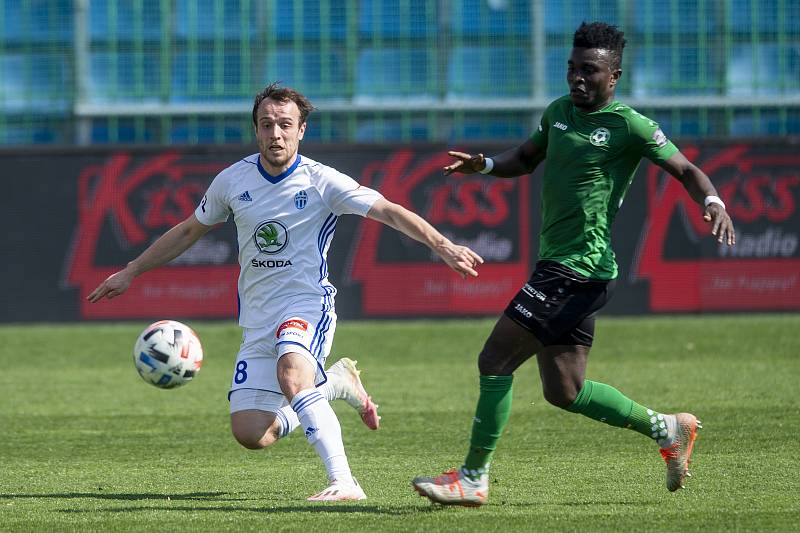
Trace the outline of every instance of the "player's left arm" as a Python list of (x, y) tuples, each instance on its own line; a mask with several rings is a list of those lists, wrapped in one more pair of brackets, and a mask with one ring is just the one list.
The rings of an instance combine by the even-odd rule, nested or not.
[[(709, 177), (699, 168), (688, 160), (681, 152), (677, 151), (669, 158), (658, 163), (667, 172), (680, 181), (692, 198), (705, 209), (703, 217), (706, 221), (711, 223), (711, 234), (716, 236), (719, 243), (725, 243), (729, 246), (735, 245), (735, 233), (732, 221), (724, 206), (716, 201), (719, 197)], [(707, 198), (714, 198), (713, 202), (707, 202)]]
[(484, 262), (480, 256), (468, 247), (454, 244), (420, 216), (398, 204), (389, 201), (384, 198), (378, 198), (367, 213), (367, 217), (380, 222), (401, 232), (411, 238), (426, 245), (439, 255), (448, 266), (465, 278), (468, 276), (477, 277), (478, 273), (475, 268)]

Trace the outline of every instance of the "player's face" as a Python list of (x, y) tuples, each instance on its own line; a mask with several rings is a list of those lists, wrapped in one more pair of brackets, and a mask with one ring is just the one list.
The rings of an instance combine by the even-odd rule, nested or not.
[(612, 69), (612, 52), (606, 49), (590, 48), (573, 48), (568, 62), (567, 79), (570, 91), (570, 96), (575, 106), (587, 111), (592, 111), (600, 108), (607, 104), (613, 97), (615, 87), (621, 74), (621, 69)]
[(262, 163), (270, 173), (279, 174), (290, 167), (295, 160), (299, 144), (305, 134), (306, 122), (301, 123), (300, 112), (296, 104), (290, 101), (284, 103), (266, 98), (260, 103), (257, 113), (257, 120), (255, 131)]

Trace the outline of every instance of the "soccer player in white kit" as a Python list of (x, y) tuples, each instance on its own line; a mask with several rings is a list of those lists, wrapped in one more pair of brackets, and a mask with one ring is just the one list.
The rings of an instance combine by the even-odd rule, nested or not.
[(354, 362), (344, 357), (325, 372), (324, 364), (331, 347), (336, 324), (334, 301), (336, 290), (329, 281), (326, 258), (339, 215), (356, 214), (377, 220), (432, 248), (458, 275), (477, 276), (476, 266), (484, 261), (472, 249), (452, 243), (422, 218), (336, 170), (297, 153), (313, 106), (301, 93), (272, 83), (256, 96), (253, 108), (253, 121), (259, 152), (241, 160), (216, 175), (195, 212), (163, 235), (122, 270), (108, 277), (86, 299), (93, 302), (123, 294), (136, 276), (170, 261), (185, 251), (214, 226), (232, 216), (237, 227), (240, 270), (238, 285), (243, 340), (237, 358), (229, 396), (233, 436), (248, 449), (266, 448), (299, 426), (325, 465), (330, 485), (308, 499), (312, 501), (362, 500), (367, 497), (351, 473), (343, 445), (340, 424), (328, 401), (342, 398), (359, 411), (368, 428), (378, 429), (377, 407), (364, 391)]

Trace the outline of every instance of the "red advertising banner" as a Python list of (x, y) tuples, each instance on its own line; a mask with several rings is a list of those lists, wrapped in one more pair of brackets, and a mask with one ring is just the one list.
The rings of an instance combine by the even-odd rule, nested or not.
[[(235, 311), (238, 269), (234, 264), (193, 266), (169, 265), (145, 274), (113, 305), (89, 304), (84, 297), (105, 278), (124, 266), (119, 253), (103, 258), (103, 239), (113, 238), (118, 249), (131, 250), (130, 259), (167, 229), (189, 217), (204, 194), (209, 178), (225, 167), (224, 163), (186, 161), (179, 152), (169, 151), (144, 158), (135, 158), (129, 153), (114, 153), (104, 164), (86, 166), (77, 178), (78, 196), (78, 220), (70, 258), (67, 264), (67, 281), (80, 287), (80, 315), (84, 318), (131, 318), (156, 316), (230, 317)], [(104, 266), (110, 260), (118, 259), (115, 264)]]
[(431, 265), (431, 257), (414, 259), (400, 254), (380, 255), (381, 241), (391, 229), (373, 221), (365, 221), (358, 236), (352, 278), (362, 284), (362, 311), (368, 315), (453, 314), (483, 314), (500, 312), (528, 276), (529, 254), (528, 179), (500, 180), (480, 175), (463, 175), (443, 176), (441, 169), (453, 160), (445, 153), (426, 154), (423, 159), (415, 162), (415, 153), (409, 150), (399, 150), (379, 164), (367, 166), (362, 173), (362, 181), (367, 185), (375, 185), (387, 198), (413, 209), (450, 236), (453, 241), (470, 246), (487, 261), (479, 270), (479, 278), (459, 279), (442, 263)]
[[(192, 213), (215, 174), (248, 153), (247, 147), (218, 147), (57, 150), (51, 149), (0, 151), (5, 173), (30, 179), (9, 179), (0, 202), (0, 216), (7, 231), (0, 236), (0, 246), (12, 260), (3, 262), (0, 290), (11, 305), (0, 306), (0, 321), (53, 321), (93, 319), (230, 318), (237, 316), (237, 243), (234, 223), (222, 224), (169, 264), (142, 275), (122, 297), (89, 305), (84, 298), (99, 282), (145, 250), (156, 238)], [(537, 255), (539, 216), (539, 188), (536, 176), (504, 180), (476, 174), (444, 176), (441, 170), (450, 160), (445, 145), (416, 144), (408, 147), (307, 145), (303, 154), (340, 170), (426, 218), (451, 240), (470, 246), (486, 260), (477, 279), (462, 279), (449, 270), (428, 248), (376, 222), (353, 216), (340, 218), (328, 258), (332, 282), (338, 287), (337, 312), (344, 318), (497, 315), (528, 277)], [(763, 142), (711, 142), (679, 144), (686, 155), (712, 177), (736, 225), (736, 247), (718, 246), (696, 205), (679, 182), (654, 165), (644, 162), (632, 183), (613, 230), (615, 251), (621, 274), (615, 296), (603, 311), (613, 313), (800, 310), (800, 152), (790, 140)], [(500, 153), (508, 146), (481, 146), (487, 153)], [(31, 216), (31, 199), (36, 200), (36, 216)]]
[[(693, 243), (694, 252), (679, 258), (669, 257), (670, 238), (692, 242), (708, 239), (709, 227), (697, 214), (697, 207), (679, 182), (654, 165), (646, 169), (648, 209), (636, 271), (638, 276), (650, 281), (650, 309), (657, 312), (696, 311), (767, 310), (800, 309), (800, 258), (798, 254), (798, 234), (800, 230), (800, 210), (796, 207), (800, 196), (800, 154), (782, 147), (746, 144), (734, 144), (712, 153), (702, 152), (696, 147), (683, 148), (684, 153), (712, 177), (736, 226), (738, 243), (733, 247), (720, 245), (704, 255), (702, 246)], [(677, 218), (684, 219), (682, 230), (670, 233), (670, 225)]]

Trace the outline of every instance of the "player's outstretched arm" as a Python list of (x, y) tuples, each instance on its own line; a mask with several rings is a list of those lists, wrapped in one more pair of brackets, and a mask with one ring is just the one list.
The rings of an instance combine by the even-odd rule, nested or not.
[(170, 261), (192, 246), (195, 242), (212, 228), (199, 222), (193, 213), (185, 220), (173, 227), (160, 237), (134, 260), (128, 263), (126, 267), (107, 278), (87, 296), (87, 300), (93, 303), (105, 298), (113, 298), (120, 295), (126, 291), (135, 277), (147, 271), (162, 265)]
[(480, 256), (468, 247), (454, 244), (420, 216), (397, 204), (382, 198), (375, 202), (367, 214), (367, 217), (385, 224), (426, 245), (437, 253), (445, 262), (448, 266), (465, 278), (467, 276), (477, 277), (478, 273), (475, 268), (484, 262)]
[[(493, 166), (488, 174), (498, 177), (514, 177), (526, 174), (532, 173), (536, 167), (545, 157), (545, 151), (536, 146), (530, 138), (517, 147), (492, 157)], [(448, 154), (457, 160), (443, 168), (444, 174), (449, 175), (455, 172), (467, 174), (484, 171), (486, 167), (486, 158), (483, 153), (471, 154), (455, 151), (449, 151)]]
[(688, 160), (679, 150), (666, 161), (660, 164), (663, 168), (682, 183), (684, 187), (693, 199), (704, 208), (703, 218), (711, 224), (711, 234), (717, 237), (717, 241), (731, 246), (735, 245), (735, 233), (732, 221), (720, 199), (709, 177), (700, 169)]

